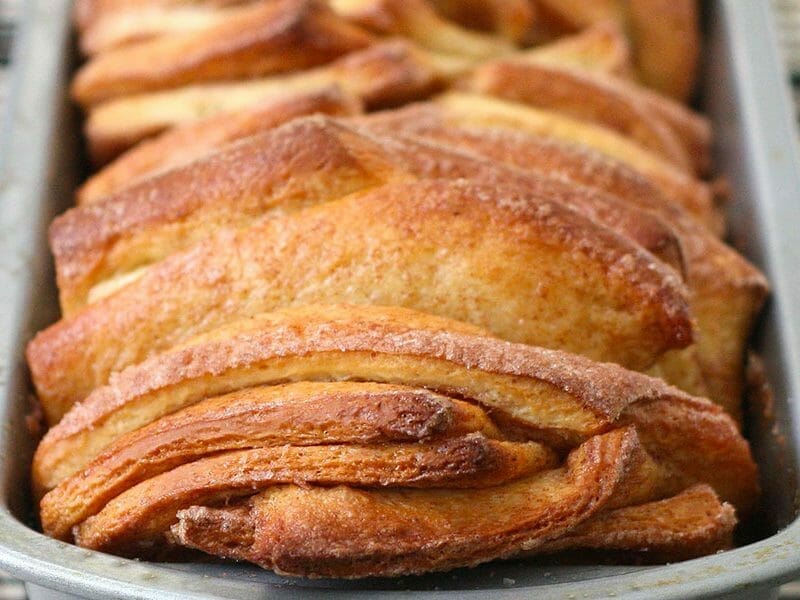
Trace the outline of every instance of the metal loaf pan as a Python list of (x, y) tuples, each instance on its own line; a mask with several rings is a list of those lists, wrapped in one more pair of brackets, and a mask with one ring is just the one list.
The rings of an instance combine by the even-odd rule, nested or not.
[(0, 143), (0, 424), (0, 567), (27, 581), (30, 598), (199, 598), (400, 597), (423, 595), (429, 598), (582, 598), (605, 597), (628, 598), (775, 597), (778, 585), (800, 574), (800, 526), (794, 504), (798, 489), (795, 473), (800, 457), (800, 282), (798, 275), (800, 214), (800, 162), (790, 101), (779, 62), (768, 3), (731, 0), (708, 3), (706, 61), (702, 94), (704, 107), (713, 120), (718, 141), (717, 167), (732, 182), (731, 228), (733, 242), (769, 274), (774, 294), (758, 332), (757, 344), (775, 392), (774, 410), (750, 419), (747, 429), (763, 471), (764, 502), (755, 542), (721, 554), (671, 565), (652, 567), (571, 566), (515, 561), (423, 577), (349, 582), (291, 580), (244, 565), (166, 565), (125, 560), (79, 548), (44, 537), (31, 526), (33, 513), (27, 483), (33, 443), (26, 424), (30, 390), (22, 349), (32, 333), (56, 318), (56, 298), (45, 232), (51, 218), (66, 207), (83, 165), (78, 120), (66, 97), (66, 86), (74, 61), (68, 0), (29, 0), (16, 49), (17, 72)]

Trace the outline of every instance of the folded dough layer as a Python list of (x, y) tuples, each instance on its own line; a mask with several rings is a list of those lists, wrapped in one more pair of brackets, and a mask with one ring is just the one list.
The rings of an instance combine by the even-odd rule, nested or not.
[(142, 140), (160, 133), (174, 126), (190, 123), (199, 119), (249, 108), (275, 98), (283, 98), (291, 94), (318, 92), (337, 84), (349, 95), (359, 99), (369, 108), (392, 106), (426, 97), (442, 86), (450, 68), (439, 59), (403, 40), (397, 39), (375, 44), (363, 50), (346, 55), (326, 65), (295, 73), (231, 82), (204, 83), (175, 89), (133, 95), (101, 103), (92, 108), (84, 127), (92, 156), (97, 164), (105, 163)]
[(467, 89), (529, 105), (565, 113), (578, 118), (603, 125), (633, 140), (666, 158), (682, 169), (693, 171), (699, 175), (706, 174), (710, 166), (711, 134), (708, 122), (679, 103), (657, 95), (640, 86), (607, 76), (574, 69), (515, 59), (511, 57), (482, 64), (472, 71), (463, 83)]
[(375, 40), (369, 34), (338, 17), (323, 3), (316, 0), (274, 0), (254, 3), (229, 11), (225, 19), (205, 29), (161, 37), (106, 52), (92, 59), (78, 71), (72, 85), (72, 96), (83, 105), (91, 105), (117, 97), (212, 81), (229, 81), (309, 68), (370, 45)]
[(133, 486), (104, 506), (102, 511), (75, 527), (75, 539), (79, 545), (102, 551), (141, 556), (160, 544), (169, 528), (176, 520), (176, 512), (197, 503), (222, 502), (280, 484), (348, 485), (358, 487), (445, 488), (449, 489), (493, 487), (552, 466), (555, 461), (552, 452), (538, 444), (492, 440), (475, 434), (436, 443), (366, 446), (286, 446), (229, 452), (187, 463)]
[(639, 78), (647, 85), (662, 93), (682, 101), (688, 100), (693, 90), (697, 74), (700, 48), (700, 37), (697, 0), (632, 0), (625, 2), (614, 0), (535, 0), (543, 18), (538, 22), (546, 24), (544, 28), (552, 33), (577, 30), (610, 20), (626, 31), (633, 47), (633, 57)]
[(227, 322), (277, 308), (320, 302), (336, 302), (404, 306), (474, 323), (505, 339), (560, 348), (639, 369), (649, 367), (665, 350), (687, 346), (692, 340), (692, 325), (687, 308), (686, 291), (676, 273), (633, 243), (556, 202), (514, 188), (457, 181), (432, 180), (405, 184), (390, 184), (281, 218), (267, 220), (242, 231), (224, 231), (155, 265), (127, 286), (39, 333), (28, 346), (28, 357), (39, 397), (53, 422), (72, 404), (106, 381), (111, 373)]
[(292, 94), (282, 98), (275, 98), (231, 114), (227, 113), (178, 127), (150, 140), (145, 140), (90, 177), (77, 191), (76, 202), (80, 205), (102, 201), (111, 194), (168, 169), (199, 159), (212, 152), (214, 148), (271, 129), (301, 116), (316, 114), (343, 116), (357, 114), (362, 108), (358, 100), (344, 94), (337, 85), (315, 92)]
[(729, 504), (721, 502), (710, 487), (700, 484), (667, 499), (619, 509), (596, 516), (536, 552), (581, 551), (601, 551), (604, 557), (650, 563), (660, 563), (681, 561), (711, 554), (730, 548), (733, 544), (733, 533), (736, 522), (735, 511)]
[(460, 125), (500, 128), (526, 132), (590, 148), (627, 165), (648, 178), (667, 196), (674, 199), (712, 231), (721, 234), (724, 229), (722, 216), (715, 210), (713, 194), (710, 186), (678, 168), (648, 150), (608, 129), (579, 121), (551, 111), (545, 111), (518, 103), (506, 101), (474, 93), (448, 92), (435, 100), (440, 105), (448, 121)]
[[(424, 388), (477, 403), (491, 412), (492, 418), (506, 434), (539, 441), (559, 450), (570, 447), (617, 424), (634, 424), (651, 452), (671, 474), (671, 480), (684, 485), (705, 481), (747, 513), (756, 495), (755, 467), (747, 446), (732, 420), (712, 403), (690, 397), (656, 379), (566, 353), (506, 342), (488, 336), (472, 326), (399, 308), (359, 306), (318, 306), (293, 309), (254, 317), (235, 323), (125, 370), (70, 411), (42, 440), (33, 460), (34, 487), (42, 494), (84, 469), (105, 450), (122, 452), (137, 436), (128, 437), (111, 447), (120, 437), (210, 397), (252, 387), (294, 381), (364, 381)], [(107, 457), (101, 457), (96, 464), (100, 469)], [(83, 474), (90, 478), (93, 467)]]
[(96, 513), (109, 501), (130, 487), (182, 464), (225, 451), (285, 445), (301, 446), (331, 444), (371, 444), (432, 441), (477, 432), (497, 439), (500, 434), (484, 412), (476, 406), (422, 389), (364, 382), (299, 382), (271, 387), (254, 387), (207, 399), (120, 437), (87, 466), (46, 495), (40, 504), (40, 517), (43, 529), (50, 536), (64, 539), (74, 526)]
[(604, 193), (545, 175), (543, 168), (536, 175), (460, 150), (451, 149), (425, 140), (371, 135), (372, 129), (384, 133), (380, 122), (355, 129), (338, 121), (318, 118), (296, 121), (273, 132), (244, 141), (198, 161), (149, 180), (105, 200), (103, 206), (72, 209), (54, 221), (50, 233), (64, 315), (69, 316), (87, 301), (96, 300), (117, 287), (113, 282), (213, 234), (220, 226), (241, 228), (254, 224), (260, 217), (291, 212), (393, 181), (437, 178), (460, 179), (519, 187), (523, 192), (549, 199), (587, 216), (634, 241), (679, 272), (683, 270), (681, 249), (669, 225), (654, 216)]
[(173, 535), (179, 543), (221, 556), (246, 560), (283, 574), (310, 577), (343, 577), (390, 576), (450, 569), (529, 552), (566, 533), (602, 510), (638, 503), (662, 496), (670, 486), (638, 443), (634, 429), (623, 429), (594, 437), (573, 451), (562, 468), (543, 472), (501, 486), (479, 490), (359, 490), (342, 486), (332, 488), (287, 486), (271, 488), (242, 505), (232, 508), (190, 508), (179, 512)]

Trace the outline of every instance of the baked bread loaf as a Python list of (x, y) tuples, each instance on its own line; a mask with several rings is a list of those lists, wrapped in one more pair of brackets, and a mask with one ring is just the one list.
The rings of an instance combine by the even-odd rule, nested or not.
[(63, 317), (31, 340), (26, 355), (48, 428), (33, 457), (32, 484), (45, 534), (91, 549), (142, 559), (174, 559), (195, 552), (250, 562), (292, 576), (350, 578), (418, 574), (513, 557), (558, 555), (558, 560), (676, 561), (731, 548), (737, 523), (753, 515), (758, 501), (758, 471), (742, 431), (743, 368), (750, 331), (769, 289), (761, 272), (723, 242), (725, 185), (710, 180), (712, 135), (705, 118), (647, 85), (684, 99), (690, 90), (697, 50), (695, 7), (690, 3), (536, 0), (78, 0), (74, 17), (87, 62), (75, 78), (72, 94), (87, 109), (87, 143), (95, 164), (108, 164), (81, 186), (77, 206), (56, 219), (49, 230)]

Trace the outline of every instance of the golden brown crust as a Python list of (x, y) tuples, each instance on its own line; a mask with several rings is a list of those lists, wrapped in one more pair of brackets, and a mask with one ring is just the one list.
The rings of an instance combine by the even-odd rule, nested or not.
[(195, 160), (230, 142), (271, 129), (298, 117), (318, 113), (336, 116), (355, 115), (362, 110), (359, 100), (345, 95), (337, 85), (320, 91), (275, 98), (234, 113), (218, 115), (170, 130), (151, 140), (140, 143), (88, 179), (77, 191), (77, 204), (86, 204), (102, 200), (110, 194), (131, 186), (141, 180), (157, 173)]
[[(498, 161), (536, 172), (544, 172), (602, 190), (640, 208), (652, 211), (671, 224), (679, 238), (687, 269), (687, 282), (692, 294), (690, 305), (699, 325), (697, 355), (709, 395), (738, 419), (741, 413), (742, 367), (746, 343), (754, 321), (766, 297), (768, 286), (764, 276), (742, 256), (711, 234), (647, 180), (624, 166), (583, 148), (565, 146), (552, 141), (506, 130), (456, 127), (448, 124), (445, 116), (430, 104), (421, 104), (388, 113), (380, 113), (357, 119), (376, 132), (402, 131), (447, 145), (464, 148)], [(664, 365), (674, 373), (686, 370), (686, 364)], [(682, 376), (680, 386), (689, 389), (697, 389), (686, 385)]]
[(77, 73), (72, 86), (72, 96), (83, 105), (90, 105), (116, 97), (176, 87), (194, 83), (255, 77), (306, 68), (328, 62), (349, 52), (366, 47), (372, 42), (371, 36), (337, 17), (321, 3), (315, 0), (274, 0), (232, 10), (225, 20), (205, 30), (160, 38), (107, 52), (92, 60)]
[[(39, 395), (49, 416), (57, 415), (96, 386), (103, 384), (111, 373), (199, 333), (240, 317), (286, 306), (318, 302), (348, 302), (405, 306), (475, 323), (506, 339), (565, 349), (636, 368), (647, 368), (664, 350), (689, 345), (693, 333), (684, 290), (677, 274), (634, 244), (558, 203), (513, 188), (447, 181), (428, 181), (405, 184), (390, 184), (236, 232), (225, 231), (147, 269), (137, 280), (40, 333), (29, 345), (28, 358)], [(576, 330), (592, 333), (575, 337)], [(550, 301), (557, 292), (559, 303)]]
[(606, 129), (582, 122), (548, 111), (539, 110), (520, 104), (473, 94), (451, 92), (437, 98), (436, 103), (441, 107), (447, 121), (459, 125), (509, 129), (552, 138), (565, 143), (582, 145), (623, 163), (646, 176), (668, 196), (678, 201), (689, 212), (712, 231), (719, 234), (724, 230), (723, 221), (714, 204), (712, 191), (709, 185), (690, 176), (640, 146)]
[[(469, 89), (541, 108), (553, 110), (608, 127), (659, 154), (682, 169), (702, 174), (707, 171), (710, 160), (710, 134), (707, 123), (681, 106), (623, 82), (576, 70), (510, 59), (488, 62), (476, 69), (464, 82)], [(673, 129), (673, 123), (680, 127), (680, 133)]]
[(171, 8), (183, 6), (198, 6), (212, 8), (221, 8), (249, 2), (254, 0), (75, 0), (73, 8), (73, 21), (77, 29), (81, 32), (94, 25), (100, 20), (121, 12), (137, 11), (147, 8)]
[(640, 446), (633, 430), (620, 430), (594, 437), (572, 452), (564, 467), (486, 490), (374, 490), (286, 486), (273, 488), (254, 498), (245, 508), (225, 509), (191, 508), (178, 513), (179, 522), (171, 530), (178, 543), (228, 557), (247, 560), (283, 574), (310, 577), (339, 577), (392, 576), (469, 566), (530, 551), (567, 532), (605, 508), (633, 504), (659, 497), (666, 488), (661, 474)]
[(596, 189), (636, 206), (654, 211), (667, 220), (674, 221), (682, 212), (673, 205), (681, 203), (661, 193), (654, 183), (630, 167), (587, 147), (507, 128), (492, 127), (482, 123), (459, 124), (456, 117), (432, 103), (416, 103), (403, 108), (356, 117), (353, 121), (377, 133), (415, 135), (449, 146), (463, 148), (499, 162), (538, 172), (546, 172), (584, 186)]
[(597, 73), (596, 76), (604, 80), (605, 84), (621, 91), (621, 93), (633, 95), (640, 102), (664, 120), (681, 140), (693, 162), (699, 174), (705, 176), (709, 175), (711, 168), (711, 156), (712, 134), (710, 123), (707, 118), (693, 111), (679, 102), (640, 86), (603, 73)]
[(467, 179), (478, 183), (516, 187), (521, 191), (555, 201), (588, 217), (592, 220), (609, 228), (639, 245), (680, 274), (684, 268), (681, 248), (670, 225), (660, 217), (636, 208), (603, 190), (572, 181), (567, 181), (544, 172), (532, 173), (476, 152), (441, 143), (432, 136), (428, 138), (410, 136), (389, 127), (375, 127), (371, 118), (352, 120), (361, 135), (368, 131), (372, 137), (376, 133), (380, 134), (379, 139), (371, 138), (405, 170), (422, 179)]
[(230, 113), (294, 93), (320, 91), (338, 84), (345, 93), (363, 101), (367, 108), (380, 108), (423, 98), (438, 89), (444, 81), (443, 73), (427, 54), (403, 40), (390, 40), (350, 54), (324, 66), (297, 73), (229, 83), (210, 83), (132, 96), (103, 103), (91, 109), (85, 128), (92, 157), (99, 164), (106, 162), (140, 141), (172, 127), (223, 113)]
[(682, 273), (681, 249), (670, 227), (663, 220), (609, 196), (542, 175), (531, 175), (480, 157), (418, 140), (368, 136), (339, 122), (319, 120), (299, 121), (266, 136), (258, 137), (147, 182), (105, 201), (106, 206), (72, 210), (54, 221), (50, 233), (64, 315), (69, 316), (92, 297), (91, 291), (107, 280), (151, 264), (213, 233), (218, 226), (243, 227), (272, 212), (284, 213), (338, 198), (345, 194), (393, 180), (420, 178), (465, 178), (482, 183), (516, 185), (526, 192), (567, 205), (634, 241)]
[[(254, 386), (312, 379), (323, 381), (350, 380), (392, 383), (425, 388), (471, 400), (489, 409), (495, 421), (507, 431), (564, 449), (619, 422), (633, 423), (640, 428), (650, 451), (670, 469), (676, 482), (709, 481), (745, 511), (756, 494), (755, 469), (747, 447), (730, 418), (708, 401), (692, 399), (659, 381), (609, 364), (596, 364), (581, 357), (487, 338), (471, 326), (407, 310), (394, 308), (344, 306), (300, 308), (259, 316), (226, 327), (122, 372), (76, 407), (46, 435), (36, 452), (33, 467), (34, 485), (41, 493), (81, 470), (117, 438), (208, 397)], [(698, 454), (709, 455), (701, 461), (695, 460)]]
[(89, 465), (46, 495), (40, 504), (40, 516), (43, 529), (50, 536), (65, 539), (73, 526), (96, 513), (112, 499), (128, 488), (182, 464), (224, 451), (290, 444), (296, 446), (331, 444), (372, 444), (427, 441), (479, 432), (490, 437), (498, 437), (499, 433), (483, 411), (475, 406), (425, 390), (385, 384), (338, 382), (300, 382), (272, 387), (255, 387), (208, 399), (188, 408), (165, 417), (119, 438)]
[(372, 188), (392, 180), (411, 179), (411, 174), (401, 170), (376, 141), (367, 139), (325, 120), (309, 119), (291, 123), (273, 132), (249, 139), (202, 160), (149, 179), (98, 204), (71, 210), (55, 220), (50, 229), (50, 242), (57, 264), (57, 274), (63, 313), (68, 317), (86, 303), (92, 287), (105, 279), (157, 261), (212, 235), (221, 227), (245, 227), (270, 211), (291, 212), (312, 205), (337, 199), (356, 191)]
[(97, 1), (79, 1), (75, 3), (74, 19), (80, 33), (79, 40), (80, 49), (86, 55), (92, 56), (115, 48), (165, 35), (178, 35), (201, 30), (217, 25), (227, 18), (239, 13), (235, 10), (229, 11), (224, 9), (253, 2), (253, 0), (140, 0), (132, 2), (127, 0)]
[(721, 502), (710, 487), (700, 484), (670, 498), (604, 513), (586, 521), (556, 540), (545, 545), (538, 553), (562, 552), (569, 550), (601, 550), (604, 554), (621, 552), (623, 557), (649, 563), (682, 561), (729, 549), (733, 543), (733, 532), (737, 521), (733, 507)]
[(130, 44), (142, 42), (165, 35), (180, 35), (205, 29), (216, 26), (227, 16), (227, 12), (200, 5), (172, 7), (164, 6), (147, 6), (116, 10), (99, 16), (81, 31), (78, 39), (81, 52), (89, 58)]
[(225, 501), (280, 484), (349, 485), (359, 487), (447, 488), (451, 489), (492, 487), (553, 466), (555, 456), (550, 450), (535, 443), (516, 443), (488, 439), (476, 433), (458, 438), (420, 444), (385, 444), (377, 446), (323, 445), (299, 447), (290, 445), (224, 453), (182, 465), (130, 488), (104, 506), (102, 510), (76, 527), (75, 538), (79, 545), (101, 551), (140, 556), (162, 540), (165, 533), (176, 520), (177, 511), (198, 504)]
[[(83, 52), (91, 55), (123, 45), (160, 36), (173, 35), (208, 29), (232, 17), (241, 11), (224, 9), (228, 6), (249, 3), (245, 0), (227, 0), (214, 2), (153, 2), (147, 1), (134, 6), (120, 6), (100, 12), (87, 27), (82, 28), (80, 43)], [(507, 41), (460, 28), (438, 16), (425, 0), (335, 0), (330, 3), (333, 9), (344, 17), (381, 33), (402, 34), (428, 47), (449, 53), (482, 56), (506, 53), (514, 47)], [(526, 0), (502, 1), (498, 7), (492, 3), (451, 1), (444, 8), (452, 9), (443, 17), (460, 19), (471, 19), (466, 26), (482, 24), (471, 29), (483, 30), (497, 28), (503, 37), (516, 41), (524, 37), (533, 17), (532, 5)]]
[(735, 422), (721, 410), (708, 410), (696, 399), (686, 396), (681, 397), (675, 396), (666, 405), (657, 400), (645, 400), (630, 405), (619, 419), (620, 423), (633, 423), (642, 442), (657, 462), (670, 473), (671, 480), (679, 488), (687, 487), (697, 482), (709, 483), (725, 501), (732, 503), (743, 518), (750, 517), (759, 495), (757, 468), (750, 454), (748, 443), (739, 433)]

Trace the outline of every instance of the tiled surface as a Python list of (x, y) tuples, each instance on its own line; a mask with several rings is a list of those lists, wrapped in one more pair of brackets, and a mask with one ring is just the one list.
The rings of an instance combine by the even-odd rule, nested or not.
[[(798, 113), (800, 117), (800, 0), (772, 0), (776, 10), (776, 21), (785, 52), (785, 57), (798, 102)], [(24, 0), (0, 0), (0, 106), (1, 108), (7, 95), (8, 72), (8, 49), (9, 51), (14, 18)], [(23, 585), (0, 572), (0, 600), (25, 600), (26, 596)], [(800, 581), (783, 586), (780, 598), (800, 600)]]

